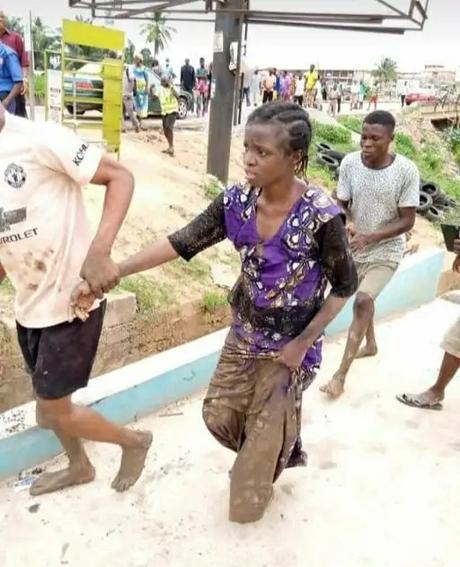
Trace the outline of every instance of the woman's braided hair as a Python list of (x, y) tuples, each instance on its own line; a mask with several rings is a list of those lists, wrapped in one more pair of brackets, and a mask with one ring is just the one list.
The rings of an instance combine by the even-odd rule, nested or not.
[(262, 105), (252, 112), (248, 119), (247, 124), (279, 124), (283, 126), (287, 129), (289, 140), (289, 149), (293, 152), (299, 151), (301, 156), (296, 166), (295, 171), (297, 175), (305, 176), (308, 164), (308, 154), (312, 136), (312, 129), (308, 113), (301, 107), (297, 104), (279, 101)]

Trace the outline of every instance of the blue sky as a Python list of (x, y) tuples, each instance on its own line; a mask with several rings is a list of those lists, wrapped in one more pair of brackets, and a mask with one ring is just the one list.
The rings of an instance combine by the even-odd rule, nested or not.
[[(396, 60), (402, 71), (421, 70), (425, 64), (443, 64), (452, 69), (460, 67), (460, 15), (459, 0), (431, 0), (429, 18), (423, 32), (412, 32), (402, 36), (313, 30), (296, 28), (261, 26), (250, 27), (248, 42), (248, 59), (251, 64), (263, 67), (271, 65), (278, 67), (305, 67), (314, 62), (321, 68), (346, 68), (371, 69), (384, 55)], [(212, 55), (213, 25), (204, 23), (174, 23), (177, 32), (171, 45), (164, 54), (169, 56), (175, 66), (179, 66), (187, 55), (196, 65), (200, 56), (205, 56), (208, 60)], [(58, 27), (63, 18), (72, 18), (79, 12), (69, 8), (67, 0), (8, 0), (1, 2), (2, 9), (9, 15), (24, 16), (30, 8), (34, 15), (39, 15), (49, 26)], [(360, 7), (366, 12), (375, 11), (378, 5), (374, 0), (320, 0), (321, 9), (335, 11), (344, 5)], [(126, 36), (133, 41), (139, 50), (146, 46), (139, 30), (141, 22), (117, 21), (116, 26), (126, 32)], [(283, 7), (299, 11), (307, 4), (313, 12), (319, 5), (319, 0), (283, 0)], [(252, 5), (256, 8), (276, 9), (281, 0), (253, 0)], [(402, 6), (409, 0), (392, 0)]]

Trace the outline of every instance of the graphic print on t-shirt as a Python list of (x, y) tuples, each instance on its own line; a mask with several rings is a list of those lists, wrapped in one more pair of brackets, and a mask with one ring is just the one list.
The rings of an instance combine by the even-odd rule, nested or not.
[(26, 180), (26, 175), (25, 171), (23, 167), (19, 165), (14, 163), (10, 163), (7, 167), (4, 173), (4, 178), (7, 183), (11, 187), (18, 189), (23, 186)]

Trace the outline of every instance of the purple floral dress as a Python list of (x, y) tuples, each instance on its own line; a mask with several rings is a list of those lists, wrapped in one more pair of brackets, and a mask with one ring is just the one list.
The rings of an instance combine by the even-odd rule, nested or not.
[[(322, 225), (341, 213), (337, 205), (318, 188), (308, 187), (292, 208), (286, 219), (275, 235), (265, 242), (260, 239), (256, 225), (256, 203), (261, 191), (248, 186), (236, 185), (226, 190), (224, 196), (225, 222), (226, 234), (240, 254), (242, 265), (242, 273), (230, 296), (234, 314), (233, 330), (236, 336), (254, 356), (273, 357), (288, 342), (305, 328), (309, 321), (302, 322), (300, 318), (298, 329), (276, 330), (270, 322), (258, 317), (258, 313), (271, 313), (276, 321), (276, 314), (283, 314), (282, 328), (290, 327), (285, 324), (291, 314), (294, 321), (301, 314), (315, 314), (323, 302), (327, 281), (324, 269), (319, 261), (318, 251), (314, 235)], [(319, 338), (308, 352), (303, 365), (304, 369), (308, 371), (320, 366), (322, 342)], [(252, 304), (253, 317), (247, 312), (252, 309), (237, 309), (241, 302), (234, 299), (245, 295)], [(262, 319), (261, 325), (254, 324), (254, 319)]]

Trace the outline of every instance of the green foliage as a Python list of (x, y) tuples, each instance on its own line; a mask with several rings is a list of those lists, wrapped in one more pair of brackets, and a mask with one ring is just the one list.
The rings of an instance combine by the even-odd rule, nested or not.
[(192, 280), (201, 282), (210, 280), (211, 274), (211, 269), (209, 265), (199, 258), (194, 258), (189, 262), (182, 259), (178, 259), (165, 265), (163, 268), (165, 273), (180, 282), (186, 281), (192, 279)]
[(417, 150), (411, 138), (407, 135), (403, 133), (397, 133), (395, 136), (395, 148), (396, 152), (410, 159), (414, 160), (417, 154)]
[(23, 36), (24, 34), (24, 24), (22, 18), (18, 17), (11, 16), (7, 18), (7, 26), (9, 30), (18, 33)]
[(162, 307), (168, 307), (175, 301), (175, 297), (173, 291), (153, 280), (140, 276), (133, 276), (123, 280), (119, 286), (122, 290), (131, 292), (136, 295), (137, 305), (138, 312), (140, 316), (149, 316)]
[(146, 36), (147, 43), (154, 43), (154, 57), (157, 57), (160, 51), (163, 51), (172, 39), (172, 34), (176, 33), (176, 29), (168, 25), (165, 17), (159, 12), (154, 12), (152, 16), (152, 21), (142, 26), (141, 30), (141, 34)]
[(460, 128), (454, 128), (447, 130), (446, 135), (448, 142), (450, 144), (455, 160), (460, 167)]
[(39, 75), (38, 73), (34, 75), (34, 89), (36, 98), (44, 100), (46, 95), (45, 90), (46, 79), (44, 73), (40, 73)]
[(318, 141), (322, 141), (327, 142), (333, 144), (352, 144), (351, 132), (345, 128), (340, 127), (332, 125), (328, 125), (322, 124), (316, 121), (313, 121), (313, 132), (314, 138)]
[(44, 55), (46, 50), (56, 50), (60, 48), (61, 38), (60, 34), (58, 30), (53, 30), (48, 26), (44, 24), (40, 17), (33, 18), (32, 27), (32, 33), (34, 53), (35, 69), (44, 70)]
[(333, 177), (331, 171), (327, 167), (314, 163), (308, 166), (307, 177), (310, 182), (321, 187), (331, 189), (335, 189), (337, 182)]
[(136, 49), (134, 43), (130, 40), (128, 38), (128, 44), (126, 48), (124, 50), (124, 62), (130, 65), (134, 63), (134, 57)]
[(336, 120), (346, 128), (361, 135), (363, 120), (363, 118), (358, 116), (341, 116)]
[(153, 61), (153, 57), (150, 49), (146, 47), (141, 50), (144, 65), (149, 68), (152, 66)]
[(213, 313), (219, 309), (224, 308), (227, 304), (227, 300), (226, 295), (219, 291), (212, 290), (204, 293), (201, 300), (201, 308), (203, 312), (208, 313)]
[(372, 74), (377, 81), (386, 84), (394, 82), (397, 80), (397, 63), (392, 59), (387, 57), (383, 57), (376, 69)]
[(214, 200), (224, 189), (223, 185), (218, 178), (212, 175), (207, 175), (205, 179), (203, 184), (206, 197), (210, 200)]
[(426, 142), (419, 148), (416, 147), (412, 139), (407, 134), (398, 133), (395, 137), (395, 146), (396, 152), (401, 154), (414, 161), (419, 170), (421, 178), (425, 181), (430, 181), (438, 184), (445, 193), (457, 199), (460, 199), (460, 180), (454, 178), (450, 175), (444, 172), (443, 164), (443, 158), (436, 144), (432, 143)]
[(0, 294), (12, 296), (15, 294), (15, 290), (12, 284), (8, 278), (5, 278), (0, 284)]

